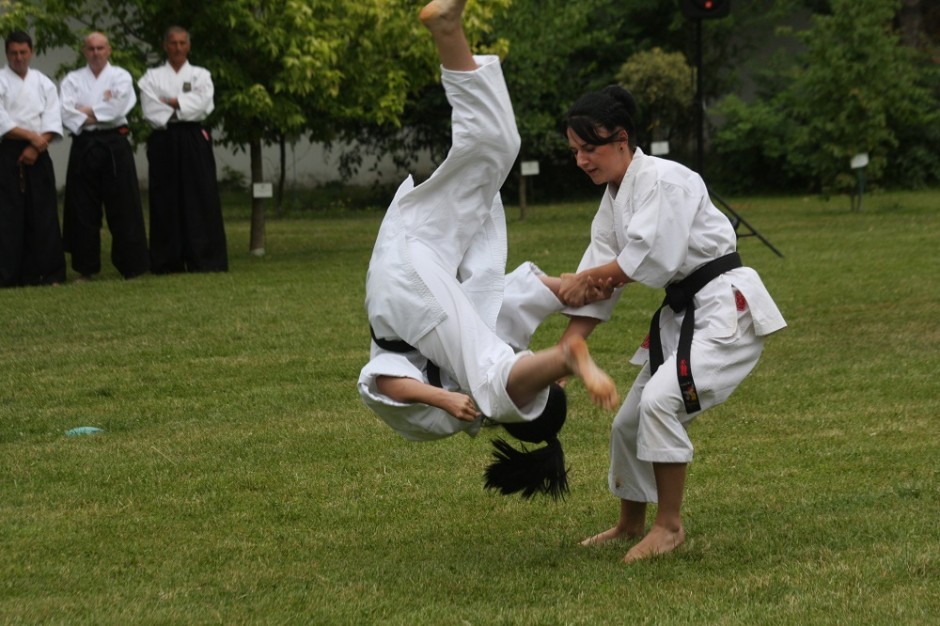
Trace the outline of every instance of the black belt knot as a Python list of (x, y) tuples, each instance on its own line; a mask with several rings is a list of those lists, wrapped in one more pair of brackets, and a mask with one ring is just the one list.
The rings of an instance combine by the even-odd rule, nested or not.
[[(386, 339), (377, 337), (370, 323), (370, 333), (373, 341), (381, 348), (390, 352), (403, 353), (417, 352), (417, 349), (401, 339)], [(426, 370), (430, 384), (438, 388), (442, 388), (442, 385), (439, 366), (428, 360)]]
[(699, 290), (721, 274), (742, 266), (741, 258), (736, 251), (707, 263), (682, 280), (667, 286), (664, 302), (654, 315), (651, 321), (649, 335), (649, 355), (651, 374), (655, 374), (664, 361), (659, 327), (660, 313), (667, 304), (676, 313), (686, 311), (681, 327), (676, 360), (677, 375), (687, 413), (693, 413), (701, 409), (692, 373), (690, 353), (694, 326), (694, 297)]

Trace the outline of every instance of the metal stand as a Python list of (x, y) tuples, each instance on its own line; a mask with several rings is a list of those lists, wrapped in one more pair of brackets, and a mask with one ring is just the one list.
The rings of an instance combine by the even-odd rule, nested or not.
[[(752, 236), (756, 237), (773, 251), (773, 252), (783, 259), (784, 255), (760, 233), (715, 192), (709, 189), (709, 195), (719, 203), (731, 222), (738, 238)], [(738, 227), (743, 224), (750, 232), (744, 234), (738, 233)]]

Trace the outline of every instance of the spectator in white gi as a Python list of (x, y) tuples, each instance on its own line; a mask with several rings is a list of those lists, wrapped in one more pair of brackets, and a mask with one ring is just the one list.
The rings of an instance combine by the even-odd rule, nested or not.
[(163, 42), (168, 61), (159, 67), (148, 70), (138, 83), (141, 93), (141, 104), (144, 117), (154, 129), (146, 142), (149, 168), (150, 234), (151, 269), (155, 273), (228, 271), (227, 247), (210, 130), (203, 123), (214, 109), (214, 86), (208, 69), (191, 65), (187, 60), (191, 46), (189, 32), (174, 25), (166, 31)]
[[(484, 415), (499, 422), (535, 421), (545, 410), (551, 383), (569, 374), (580, 376), (595, 403), (610, 409), (619, 401), (613, 381), (594, 364), (580, 336), (545, 351), (516, 353), (495, 331), (503, 297), (506, 250), (505, 218), (498, 192), (515, 160), (520, 142), (507, 89), (497, 56), (473, 57), (463, 32), (462, 15), (466, 0), (435, 0), (423, 8), (420, 19), (432, 34), (442, 64), (442, 82), (452, 109), (453, 144), (447, 157), (428, 180), (415, 187), (410, 176), (400, 187), (380, 228), (366, 279), (366, 307), (374, 339), (371, 348), (372, 361), (364, 368), (359, 388), (367, 404), (401, 434), (412, 439), (435, 439), (463, 431), (476, 432)], [(440, 368), (444, 389), (427, 384), (426, 364)], [(407, 365), (399, 355), (409, 350), (413, 361)]]
[[(701, 176), (677, 163), (646, 155), (636, 144), (637, 107), (631, 94), (617, 85), (582, 96), (567, 112), (561, 125), (578, 166), (597, 184), (607, 186), (591, 228), (591, 243), (582, 258), (577, 275), (562, 275), (561, 299), (573, 307), (585, 304), (583, 285), (605, 280), (620, 286), (632, 282), (667, 291), (667, 303), (653, 318), (649, 337), (631, 362), (643, 366), (611, 429), (609, 488), (620, 501), (618, 522), (610, 529), (582, 541), (585, 546), (617, 539), (640, 539), (623, 557), (627, 563), (675, 550), (686, 538), (680, 514), (688, 465), (694, 452), (686, 428), (701, 411), (724, 402), (756, 365), (766, 336), (784, 327), (785, 322), (755, 270), (742, 266), (736, 251), (736, 235), (730, 220), (713, 205)], [(572, 317), (561, 341), (588, 336), (598, 324), (609, 319), (622, 290), (618, 288), (612, 299), (565, 311)], [(646, 503), (659, 503), (652, 527), (646, 532)]]
[(33, 54), (33, 41), (24, 31), (14, 31), (5, 39), (5, 50), (8, 64), (0, 73), (0, 204), (0, 287), (63, 283), (67, 277), (58, 216), (56, 188), (53, 164), (48, 152), (48, 145), (62, 137), (62, 127), (58, 95), (54, 83), (42, 73), (29, 67)]
[(63, 238), (66, 251), (70, 252), (73, 269), (80, 274), (79, 281), (86, 281), (100, 272), (102, 204), (112, 238), (111, 260), (121, 274), (128, 280), (149, 271), (150, 261), (133, 149), (129, 141), (128, 115), (137, 102), (131, 75), (125, 70), (110, 64), (111, 47), (104, 33), (94, 32), (85, 37), (82, 50), (88, 65), (67, 74), (61, 84), (62, 120), (72, 137), (67, 174), (63, 226)]

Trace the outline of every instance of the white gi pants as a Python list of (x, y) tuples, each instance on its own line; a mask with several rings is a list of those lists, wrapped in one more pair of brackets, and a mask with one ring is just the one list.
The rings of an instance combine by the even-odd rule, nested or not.
[(533, 419), (541, 413), (547, 400), (547, 389), (525, 407), (517, 407), (505, 392), (509, 373), (519, 356), (486, 323), (457, 280), (458, 270), (473, 240), (483, 233), (482, 226), (491, 213), (494, 201), (517, 156), (520, 142), (509, 95), (497, 59), (477, 57), (481, 67), (471, 72), (442, 71), (442, 83), (451, 106), (453, 143), (447, 157), (429, 179), (406, 194), (399, 202), (402, 212), (416, 215), (408, 237), (408, 249), (415, 271), (446, 314), (444, 320), (413, 344), (421, 354), (449, 373), (461, 388), (468, 390), (484, 416), (503, 421), (521, 421)]
[[(665, 361), (651, 378), (649, 361), (644, 365), (613, 423), (611, 438), (609, 488), (617, 498), (639, 502), (658, 502), (653, 463), (690, 463), (693, 456), (693, 447), (687, 433), (688, 426), (701, 411), (690, 415), (686, 412), (676, 373), (676, 353), (681, 322), (684, 317), (680, 314), (662, 328), (661, 335)], [(737, 327), (729, 337), (692, 337), (691, 358), (694, 379), (703, 411), (724, 402), (754, 368), (763, 349), (764, 339), (755, 333), (750, 309), (739, 310)]]

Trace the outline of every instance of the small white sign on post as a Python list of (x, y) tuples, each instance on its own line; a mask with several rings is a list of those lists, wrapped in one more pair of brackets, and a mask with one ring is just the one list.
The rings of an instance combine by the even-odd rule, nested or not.
[(253, 198), (273, 198), (273, 183), (253, 183)]
[(651, 143), (651, 154), (654, 156), (658, 156), (665, 155), (669, 153), (669, 141), (655, 141)]
[(531, 176), (538, 175), (540, 171), (538, 161), (522, 161), (521, 164), (521, 176)]
[(869, 162), (869, 157), (868, 153), (861, 153), (854, 155), (851, 160), (850, 165), (852, 169), (859, 169), (863, 168), (867, 166)]

